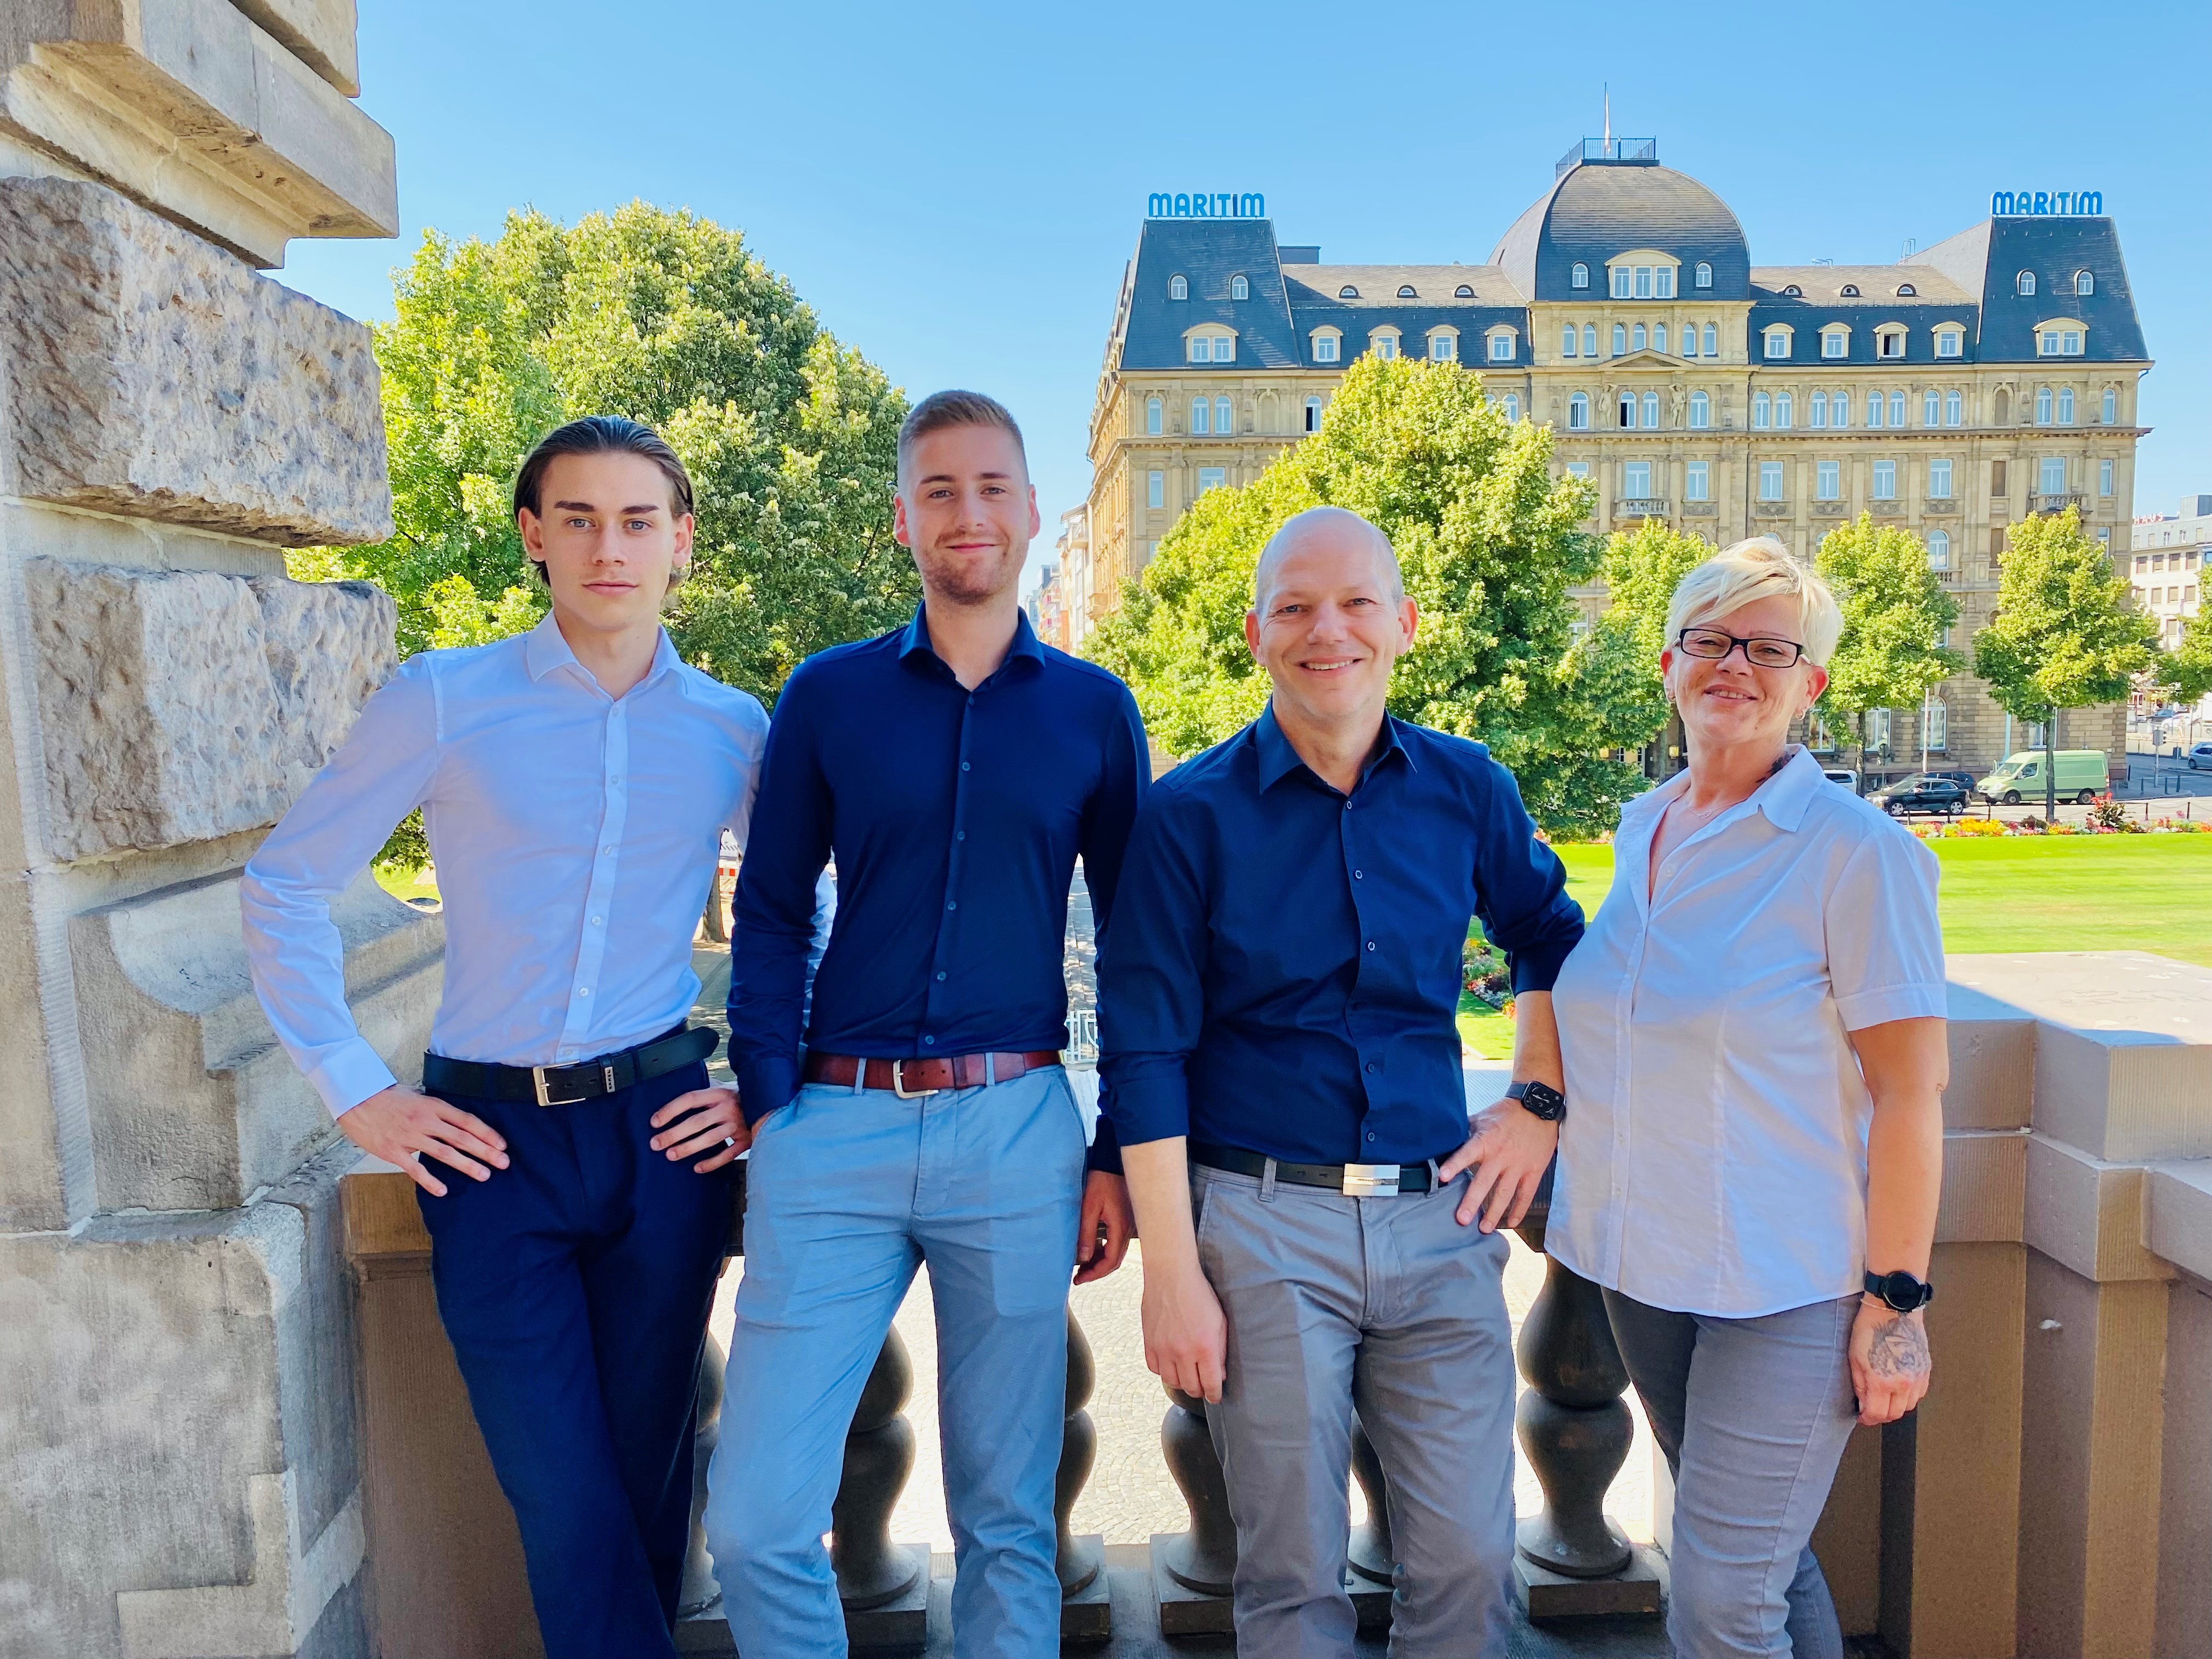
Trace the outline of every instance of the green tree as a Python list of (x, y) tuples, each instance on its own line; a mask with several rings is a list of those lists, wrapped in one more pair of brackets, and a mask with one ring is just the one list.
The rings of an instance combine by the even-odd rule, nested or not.
[(1963, 668), (1963, 657), (1940, 643), (1960, 614), (1958, 605), (1929, 567), (1924, 542), (1899, 527), (1875, 525), (1870, 514), (1863, 512), (1855, 522), (1838, 526), (1824, 537), (1816, 552), (1816, 568), (1836, 591), (1844, 626), (1828, 664), (1829, 681), (1820, 707), (1833, 726), (1848, 725), (1864, 750), (1864, 714), (1875, 708), (1918, 708), (1936, 685)]
[(687, 463), (698, 495), (699, 522), (692, 574), (671, 605), (669, 629), (685, 660), (771, 702), (793, 666), (812, 650), (895, 626), (919, 594), (910, 561), (891, 538), (890, 502), (902, 398), (878, 369), (825, 331), (786, 282), (751, 255), (739, 234), (687, 214), (635, 204), (566, 226), (533, 210), (511, 214), (496, 240), (454, 242), (429, 233), (397, 282), (395, 320), (376, 329), (394, 497), (395, 536), (377, 546), (312, 552), (295, 561), (299, 574), (366, 575), (398, 601), (402, 652), (494, 639), (530, 626), (544, 612), (544, 592), (527, 569), (508, 507), (512, 477), (530, 445), (552, 426), (585, 413), (621, 413), (658, 427)]
[(2128, 581), (2116, 574), (2105, 550), (2081, 530), (2077, 511), (2070, 507), (2060, 514), (2032, 516), (2012, 528), (2001, 569), (1998, 600), (1992, 619), (1974, 638), (1974, 672), (1989, 684), (1990, 696), (2017, 720), (2041, 723), (2044, 732), (2046, 818), (2056, 811), (2056, 726), (2058, 710), (2115, 701), (2129, 694), (2133, 677), (2154, 666), (2156, 623), (2133, 608)]
[(1587, 481), (1550, 476), (1551, 432), (1532, 422), (1510, 422), (1482, 396), (1479, 378), (1455, 366), (1364, 358), (1346, 374), (1319, 433), (1286, 452), (1248, 486), (1210, 491), (1182, 514), (1115, 614), (1086, 639), (1088, 653), (1132, 684), (1153, 734), (1169, 751), (1186, 755), (1228, 737), (1264, 706), (1268, 683), (1247, 651), (1242, 630), (1256, 556), (1273, 530), (1292, 514), (1316, 504), (1338, 504), (1364, 514), (1390, 537), (1424, 621), (1413, 649), (1397, 667), (1390, 707), (1398, 716), (1481, 740), (1516, 774), (1533, 815), (1553, 834), (1585, 836), (1613, 825), (1620, 800), (1644, 787), (1639, 773), (1599, 753), (1606, 726), (1588, 684), (1574, 672), (1570, 586), (1595, 573), (1599, 547), (1577, 527), (1592, 505)]
[(1668, 726), (1670, 711), (1662, 681), (1659, 657), (1667, 644), (1665, 621), (1674, 590), (1685, 575), (1715, 553), (1714, 544), (1693, 532), (1676, 532), (1662, 520), (1646, 518), (1632, 532), (1614, 532), (1607, 538), (1601, 569), (1608, 599), (1607, 608), (1576, 650), (1576, 675), (1603, 746), (1634, 749), (1656, 741)]
[(2178, 704), (2192, 704), (2212, 692), (2212, 610), (2201, 610), (2198, 615), (2187, 620), (2181, 642), (2172, 651), (2160, 653), (2155, 683), (2163, 693)]

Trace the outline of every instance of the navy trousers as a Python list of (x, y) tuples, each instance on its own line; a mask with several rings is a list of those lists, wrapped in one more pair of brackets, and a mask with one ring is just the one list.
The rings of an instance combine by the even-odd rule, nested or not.
[(433, 1243), (432, 1273), (439, 1307), (501, 1486), (515, 1510), (547, 1659), (674, 1659), (672, 1632), (690, 1514), (696, 1379), (713, 1292), (727, 1245), (734, 1169), (702, 1175), (649, 1147), (651, 1115), (678, 1094), (708, 1085), (701, 1063), (611, 1096), (557, 1107), (445, 1096), (506, 1137), (511, 1165), (482, 1183), (441, 1167), (447, 1197), (417, 1196)]

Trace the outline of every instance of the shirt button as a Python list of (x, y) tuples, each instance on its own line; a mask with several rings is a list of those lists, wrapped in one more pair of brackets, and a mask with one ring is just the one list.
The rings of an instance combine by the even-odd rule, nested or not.
[(957, 901), (948, 901), (946, 907), (948, 912), (952, 911), (957, 911)]
[(1353, 873), (1355, 880), (1364, 879), (1364, 871), (1355, 870)]
[(934, 1046), (934, 1036), (925, 1036), (922, 1039), (924, 1046)]
[(1367, 1073), (1371, 1075), (1376, 1073), (1379, 1069), (1378, 1063), (1372, 1061), (1368, 1061), (1364, 1068)]
[(578, 996), (587, 998), (591, 994), (590, 988), (580, 988), (578, 992)]
[(964, 842), (965, 837), (965, 834), (964, 830), (956, 830), (955, 840), (960, 842)]
[(944, 982), (947, 978), (947, 973), (944, 970), (939, 970), (934, 975), (936, 981)]
[(1371, 953), (1376, 951), (1377, 947), (1376, 941), (1370, 940), (1366, 943), (1366, 950)]
[(594, 915), (591, 920), (593, 926), (599, 926), (602, 925), (603, 920), (600, 916)]
[(961, 771), (965, 772), (971, 770), (970, 763), (963, 760), (961, 763)]
[(1372, 1131), (1366, 1133), (1364, 1138), (1366, 1142), (1370, 1144), (1374, 1142), (1376, 1139), (1376, 1135)]

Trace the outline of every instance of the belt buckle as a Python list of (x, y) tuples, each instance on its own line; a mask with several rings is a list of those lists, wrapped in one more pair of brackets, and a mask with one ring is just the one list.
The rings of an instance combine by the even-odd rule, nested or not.
[(550, 1094), (547, 1076), (547, 1071), (573, 1069), (567, 1066), (539, 1066), (532, 1068), (536, 1103), (543, 1108), (571, 1103), (579, 1103), (588, 1097), (582, 1094), (556, 1098)]
[(895, 1060), (890, 1062), (895, 1095), (901, 1099), (914, 1099), (934, 1095), (941, 1091), (933, 1088), (909, 1091), (903, 1086), (902, 1073), (903, 1060)]
[(1341, 1191), (1345, 1195), (1367, 1197), (1399, 1196), (1401, 1169), (1399, 1164), (1347, 1164), (1345, 1167)]

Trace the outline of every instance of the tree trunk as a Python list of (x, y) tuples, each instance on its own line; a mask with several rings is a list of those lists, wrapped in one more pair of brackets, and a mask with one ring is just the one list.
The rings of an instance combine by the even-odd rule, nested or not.
[(2046, 710), (2045, 750), (2045, 769), (2046, 783), (2046, 824), (2055, 823), (2057, 798), (2056, 764), (2058, 710), (2053, 706)]

